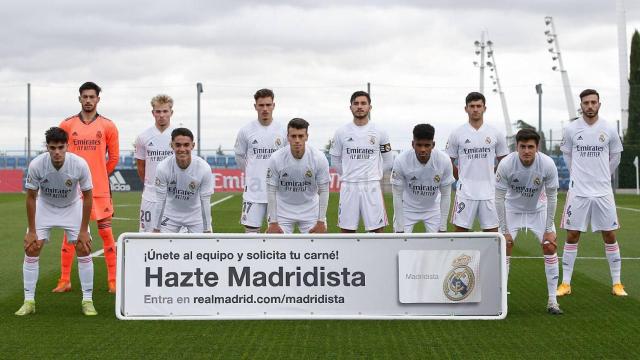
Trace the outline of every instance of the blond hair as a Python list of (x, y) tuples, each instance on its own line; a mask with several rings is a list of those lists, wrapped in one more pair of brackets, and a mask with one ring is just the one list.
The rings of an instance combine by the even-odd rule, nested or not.
[(151, 99), (151, 103), (152, 107), (154, 107), (159, 105), (168, 104), (172, 109), (173, 105), (173, 99), (169, 96), (165, 94), (160, 94), (155, 96)]

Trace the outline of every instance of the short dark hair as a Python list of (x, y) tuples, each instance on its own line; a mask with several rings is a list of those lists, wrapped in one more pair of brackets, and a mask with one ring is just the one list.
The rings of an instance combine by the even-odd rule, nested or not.
[(301, 118), (294, 118), (289, 121), (289, 122), (287, 126), (287, 131), (289, 128), (300, 129), (304, 129), (308, 131), (309, 123), (305, 120)]
[(45, 133), (46, 144), (55, 143), (60, 143), (58, 142), (67, 143), (68, 141), (68, 135), (62, 128), (58, 127), (50, 127)]
[(591, 95), (596, 95), (598, 98), (598, 102), (599, 100), (599, 94), (596, 90), (592, 89), (586, 89), (582, 91), (579, 96), (581, 100), (585, 97)]
[(516, 143), (523, 141), (534, 140), (535, 140), (536, 146), (539, 146), (540, 136), (534, 129), (528, 129), (522, 129), (518, 131), (515, 138), (516, 138)]
[(192, 141), (194, 140), (194, 136), (192, 132), (188, 129), (183, 127), (181, 128), (176, 128), (172, 131), (171, 136), (172, 142), (178, 136), (185, 136), (189, 137)]
[(254, 99), (256, 102), (259, 98), (263, 98), (270, 97), (273, 101), (274, 97), (274, 92), (270, 89), (265, 88), (258, 90), (254, 95)]
[(413, 132), (413, 136), (414, 140), (433, 140), (434, 138), (435, 130), (433, 126), (429, 124), (419, 124), (414, 127)]
[(101, 88), (96, 83), (92, 82), (85, 82), (85, 83), (81, 85), (79, 89), (79, 93), (82, 94), (83, 91), (88, 90), (95, 90), (97, 96), (98, 95), (99, 95), (101, 91)]
[(465, 105), (468, 105), (470, 102), (480, 100), (486, 105), (486, 100), (483, 94), (479, 92), (471, 92), (466, 96), (465, 101)]
[(371, 104), (371, 99), (369, 93), (368, 93), (364, 91), (355, 91), (351, 96), (350, 100), (350, 104), (352, 104), (357, 97), (364, 96), (367, 98), (369, 104)]

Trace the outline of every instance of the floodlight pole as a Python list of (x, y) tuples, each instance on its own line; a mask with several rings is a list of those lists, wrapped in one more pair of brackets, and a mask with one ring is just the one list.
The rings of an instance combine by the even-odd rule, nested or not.
[(564, 67), (561, 53), (558, 39), (552, 16), (547, 16), (545, 19), (545, 24), (550, 27), (550, 30), (544, 31), (548, 38), (547, 41), (552, 47), (547, 50), (554, 55), (553, 59), (558, 61), (558, 67), (552, 67), (554, 71), (558, 70), (560, 71), (563, 84), (564, 93), (569, 117), (569, 120), (572, 121), (577, 118), (576, 113), (576, 108), (574, 102), (570, 84), (568, 74)]
[(624, 0), (617, 0), (616, 5), (618, 24), (618, 46), (619, 68), (620, 95), (621, 109), (621, 122), (622, 130), (621, 135), (625, 135), (628, 127), (629, 107), (629, 80), (628, 82), (629, 70), (627, 48), (626, 19), (625, 15)]
[[(367, 82), (367, 92), (369, 95), (370, 98), (371, 96), (371, 86), (370, 82)], [(371, 113), (369, 110), (369, 120), (371, 120)]]
[(196, 85), (197, 89), (197, 156), (201, 157), (201, 95), (203, 91), (203, 88), (202, 83), (198, 82)]
[(542, 93), (543, 93), (541, 84), (536, 84), (535, 86), (536, 92), (538, 95), (538, 133), (542, 135)]

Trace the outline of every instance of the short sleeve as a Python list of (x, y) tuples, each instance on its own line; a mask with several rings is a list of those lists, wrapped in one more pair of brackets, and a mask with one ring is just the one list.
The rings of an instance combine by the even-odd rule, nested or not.
[(510, 180), (508, 176), (507, 161), (501, 161), (498, 165), (496, 172), (496, 182), (495, 186), (497, 189), (504, 190), (508, 190)]
[(338, 130), (334, 135), (333, 139), (331, 141), (330, 151), (330, 155), (336, 156), (338, 157), (342, 156), (342, 147), (340, 130)]
[(266, 173), (266, 182), (268, 185), (277, 186), (279, 179), (279, 174), (277, 170), (277, 156), (271, 156), (269, 160), (269, 161)]
[(563, 130), (563, 136), (561, 142), (561, 152), (570, 154), (572, 151), (572, 135), (570, 130), (569, 127), (568, 127)]
[(558, 172), (554, 162), (551, 158), (545, 157), (545, 188), (550, 189), (559, 188)]
[(87, 191), (92, 189), (93, 187), (91, 175), (90, 170), (88, 165), (84, 159), (79, 159), (81, 160), (79, 163), (80, 167), (80, 171), (79, 184), (81, 191)]
[(235, 155), (242, 157), (245, 157), (247, 152), (247, 146), (248, 146), (247, 142), (244, 128), (242, 128), (238, 133), (235, 143), (234, 149)]
[(616, 131), (612, 128), (610, 126), (609, 131), (610, 140), (609, 143), (609, 150), (610, 154), (612, 154), (621, 153), (623, 150), (623, 146), (620, 138)]
[(214, 180), (213, 174), (208, 164), (203, 164), (202, 169), (203, 174), (201, 183), (200, 188), (201, 197), (210, 197), (214, 192), (215, 185)]
[(135, 146), (135, 153), (134, 155), (136, 159), (142, 160), (146, 160), (146, 150), (144, 142), (142, 138), (143, 137), (139, 135), (136, 139), (134, 146)]
[(509, 150), (506, 142), (506, 138), (503, 133), (498, 132), (497, 135), (496, 150), (495, 148), (496, 153), (496, 157), (501, 157), (505, 156), (509, 154)]
[(32, 161), (29, 166), (26, 178), (25, 179), (25, 188), (32, 190), (38, 190), (40, 185), (41, 177), (37, 169), (37, 164), (40, 161)]
[(443, 176), (441, 180), (440, 186), (446, 186), (450, 185), (455, 182), (455, 178), (453, 176), (453, 167), (451, 162), (448, 158), (447, 159), (445, 154), (444, 153), (441, 157), (442, 166), (443, 170)]
[(445, 147), (446, 152), (450, 158), (454, 158), (457, 159), (458, 157), (458, 146), (456, 134), (454, 131), (453, 133), (451, 133), (448, 139), (447, 143)]
[(402, 164), (402, 160), (404, 157), (403, 153), (401, 155), (396, 157), (394, 161), (392, 171), (391, 170), (390, 183), (393, 185), (403, 185), (404, 183), (404, 170)]

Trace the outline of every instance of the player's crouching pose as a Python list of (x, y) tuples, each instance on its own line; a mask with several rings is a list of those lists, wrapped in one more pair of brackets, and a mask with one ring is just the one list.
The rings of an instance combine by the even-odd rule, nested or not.
[(434, 135), (435, 131), (432, 125), (426, 124), (419, 124), (414, 127), (413, 132), (412, 150), (401, 153), (395, 160), (391, 177), (394, 209), (394, 232), (399, 233), (404, 232), (411, 233), (415, 224), (422, 221), (427, 232), (443, 232), (447, 230), (447, 217), (450, 207), (451, 185), (454, 181), (451, 161), (445, 153), (435, 149)]
[[(51, 229), (57, 227), (64, 229), (69, 243), (74, 244), (77, 254), (79, 274), (82, 291), (82, 311), (86, 316), (98, 315), (92, 301), (93, 279), (94, 272), (91, 251), (91, 239), (87, 229), (92, 205), (92, 184), (90, 170), (85, 160), (75, 154), (67, 153), (67, 145), (68, 137), (65, 131), (57, 127), (53, 127), (45, 132), (47, 151), (33, 159), (29, 166), (25, 187), (27, 191), (26, 203), (28, 222), (28, 230), (24, 239), (25, 256), (23, 266), (24, 302), (22, 306), (15, 314), (21, 316), (36, 313), (35, 300), (35, 291), (39, 273), (39, 256), (44, 243), (48, 241)], [(83, 192), (81, 199), (78, 188)]]
[(292, 233), (296, 224), (301, 233), (326, 233), (326, 213), (328, 204), (330, 175), (328, 161), (323, 153), (316, 149), (306, 147), (305, 144), (308, 139), (308, 131), (309, 123), (302, 118), (294, 118), (288, 124), (287, 134), (289, 145), (274, 152), (269, 160), (269, 165), (266, 176), (268, 200), (268, 233)]
[[(557, 203), (558, 175), (555, 164), (551, 158), (544, 154), (538, 152), (538, 148), (540, 137), (533, 129), (522, 129), (516, 135), (516, 143), (517, 151), (508, 155), (499, 163), (496, 174), (496, 189), (495, 200), (500, 230), (507, 240), (507, 277), (508, 275), (511, 252), (519, 230), (524, 228), (532, 231), (541, 243), (544, 256), (548, 293), (547, 311), (551, 314), (558, 315), (563, 313), (556, 301), (556, 289), (559, 273), (558, 259), (556, 251), (557, 246), (554, 220)], [(545, 197), (540, 196), (544, 188)]]
[(191, 153), (195, 145), (193, 134), (188, 128), (175, 128), (171, 134), (171, 142), (174, 155), (167, 157), (157, 165), (155, 182), (157, 206), (153, 223), (153, 232), (172, 233), (177, 233), (182, 227), (191, 233), (212, 232), (210, 198), (214, 191), (214, 181), (211, 169), (207, 162), (199, 157), (192, 157)]

